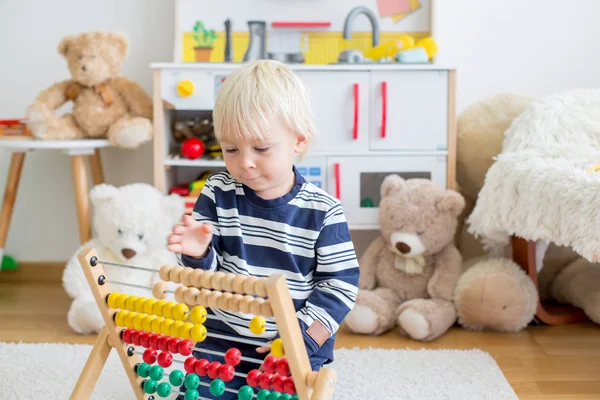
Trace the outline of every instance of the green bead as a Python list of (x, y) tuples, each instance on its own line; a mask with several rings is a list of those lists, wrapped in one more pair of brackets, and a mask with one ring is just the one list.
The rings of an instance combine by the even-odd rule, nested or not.
[(296, 395), (291, 396), (291, 398), (289, 399), (294, 400), (299, 400), (297, 393)]
[(199, 392), (196, 390), (192, 389), (192, 390), (185, 391), (184, 400), (197, 400), (199, 396)]
[(138, 375), (143, 378), (147, 378), (149, 376), (150, 368), (151, 370), (151, 365), (146, 363), (142, 363), (138, 366), (137, 371)]
[(194, 373), (195, 374), (189, 374), (185, 379), (184, 384), (187, 389), (190, 390), (196, 389), (199, 385), (200, 379), (198, 375)]
[(158, 385), (157, 392), (158, 396), (164, 398), (169, 396), (171, 392), (171, 385), (167, 382), (163, 382)]
[(217, 396), (221, 396), (225, 391), (225, 383), (220, 379), (214, 379), (211, 383), (209, 389), (212, 395)]
[(149, 394), (152, 394), (156, 392), (158, 386), (158, 382), (157, 382), (154, 380), (147, 380), (144, 385), (144, 391)]
[(182, 371), (178, 370), (174, 370), (170, 373), (169, 377), (169, 381), (172, 385), (176, 386), (180, 386), (184, 381), (184, 374)]
[(163, 378), (164, 374), (164, 368), (159, 365), (155, 365), (151, 367), (149, 374), (150, 378), (156, 381), (159, 381)]
[(291, 400), (292, 398), (292, 396), (291, 395), (286, 393), (287, 394), (282, 394), (279, 398), (279, 400)]
[(259, 400), (267, 400), (270, 393), (270, 391), (265, 389), (263, 389), (258, 392), (256, 399)]
[(238, 400), (252, 400), (254, 395), (254, 391), (252, 387), (247, 385), (245, 385), (240, 388), (238, 392)]
[(281, 396), (281, 393), (274, 391), (268, 395), (267, 400), (279, 400)]

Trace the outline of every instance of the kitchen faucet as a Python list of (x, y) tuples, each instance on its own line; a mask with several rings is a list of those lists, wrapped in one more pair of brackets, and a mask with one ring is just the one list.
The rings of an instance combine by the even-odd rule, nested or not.
[[(351, 38), (351, 26), (358, 15), (365, 14), (370, 20), (372, 28), (372, 46), (374, 47), (379, 44), (380, 36), (380, 28), (376, 16), (369, 8), (362, 6), (358, 6), (350, 10), (345, 20), (343, 30), (343, 37), (346, 41)], [(360, 51), (353, 49), (349, 49), (340, 53), (338, 60), (339, 62), (348, 63), (355, 63), (363, 61), (363, 56)]]

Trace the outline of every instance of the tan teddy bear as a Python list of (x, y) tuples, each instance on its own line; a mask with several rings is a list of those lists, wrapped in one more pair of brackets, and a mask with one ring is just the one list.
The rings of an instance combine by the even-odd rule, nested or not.
[(436, 338), (445, 333), (456, 321), (456, 314), (452, 299), (452, 294), (461, 271), (462, 259), (453, 241), (457, 225), (457, 217), (465, 205), (463, 197), (457, 192), (444, 189), (425, 179), (415, 179), (405, 180), (396, 174), (385, 177), (381, 187), (381, 198), (379, 216), (381, 235), (371, 243), (360, 260), (361, 273), (357, 301), (354, 308), (345, 319), (346, 326), (355, 333), (377, 335), (387, 331), (398, 325), (402, 333), (414, 339), (428, 341)]
[[(138, 84), (118, 74), (122, 67), (129, 45), (126, 34), (103, 32), (99, 31), (64, 37), (58, 47), (58, 52), (66, 58), (71, 75), (71, 79), (56, 83), (38, 94), (35, 103), (28, 107), (26, 114), (27, 125), (35, 137), (44, 140), (65, 140), (87, 138), (108, 138), (112, 145), (124, 148), (136, 148), (152, 138), (152, 100)], [(73, 102), (72, 112), (59, 116), (54, 111), (69, 101)]]

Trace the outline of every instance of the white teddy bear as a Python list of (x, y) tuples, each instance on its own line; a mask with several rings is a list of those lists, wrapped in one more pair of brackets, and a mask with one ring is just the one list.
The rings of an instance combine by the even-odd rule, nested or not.
[[(119, 187), (106, 184), (95, 186), (90, 192), (90, 200), (93, 208), (92, 223), (94, 230), (93, 238), (78, 249), (67, 264), (63, 274), (63, 285), (66, 291), (73, 300), (68, 315), (68, 324), (75, 331), (81, 334), (98, 333), (104, 324), (90, 288), (77, 258), (78, 253), (85, 247), (92, 247), (96, 250), (99, 260), (142, 267), (158, 269), (165, 264), (177, 265), (175, 254), (167, 250), (166, 243), (173, 225), (179, 222), (184, 212), (184, 199), (176, 194), (166, 196), (152, 186), (140, 182)], [(125, 282), (150, 287), (159, 280), (158, 273), (137, 270), (103, 264), (108, 281)], [(115, 284), (111, 284), (113, 290), (133, 295), (152, 297), (151, 290)]]

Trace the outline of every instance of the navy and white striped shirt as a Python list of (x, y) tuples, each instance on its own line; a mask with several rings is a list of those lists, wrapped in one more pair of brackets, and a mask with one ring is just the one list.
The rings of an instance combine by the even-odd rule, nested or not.
[[(286, 278), (300, 324), (308, 354), (322, 357), (330, 362), (333, 358), (335, 334), (346, 315), (354, 306), (358, 289), (359, 267), (341, 203), (325, 191), (305, 181), (294, 166), (295, 183), (290, 192), (280, 198), (269, 200), (262, 199), (248, 187), (238, 182), (228, 173), (215, 173), (208, 179), (194, 207), (192, 216), (199, 221), (211, 222), (214, 226), (212, 243), (206, 257), (199, 260), (184, 255), (180, 256), (180, 264), (192, 267), (260, 277), (267, 277), (276, 273), (283, 274)], [(253, 315), (215, 309), (211, 312), (220, 317), (223, 322), (217, 329), (235, 332), (240, 335), (257, 337), (249, 331), (249, 323)], [(320, 323), (321, 337), (324, 325), (330, 337), (320, 346), (307, 331), (312, 325)], [(273, 318), (267, 318), (267, 330), (261, 337), (271, 339), (277, 336), (277, 328)]]

